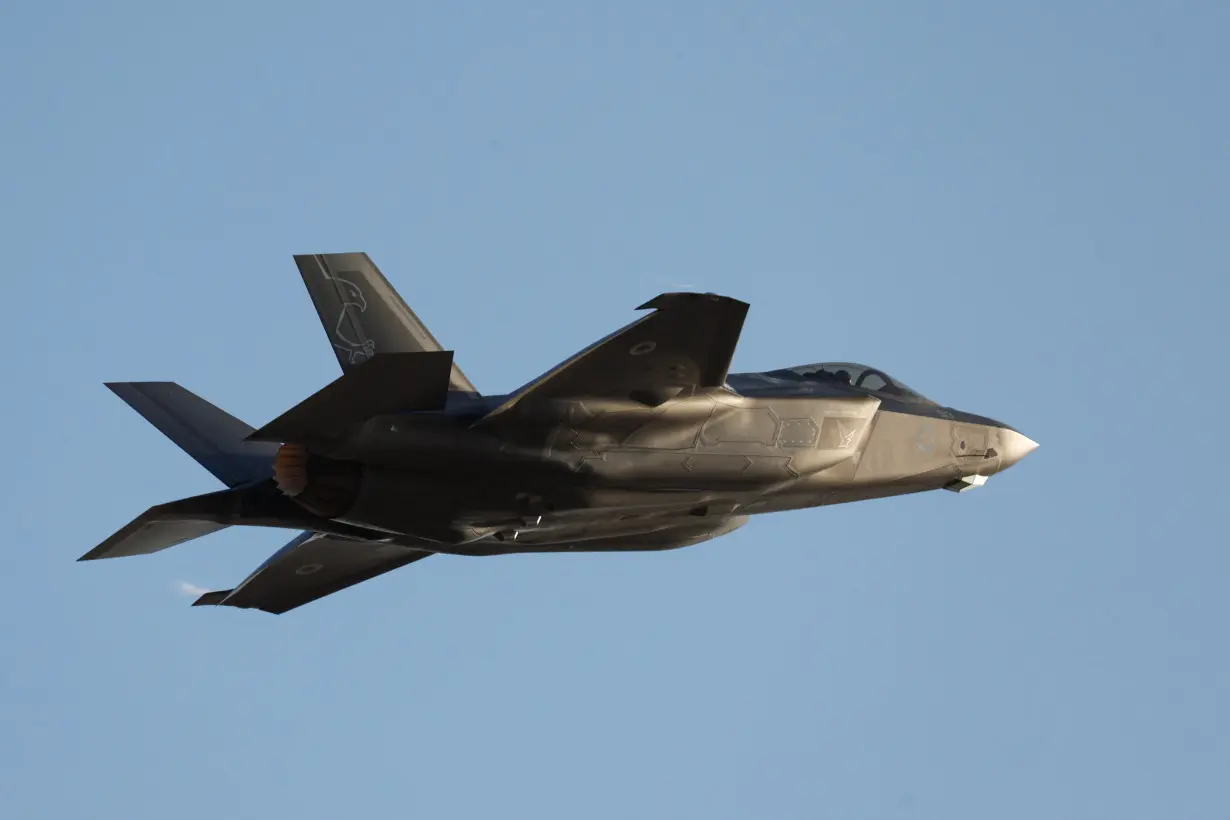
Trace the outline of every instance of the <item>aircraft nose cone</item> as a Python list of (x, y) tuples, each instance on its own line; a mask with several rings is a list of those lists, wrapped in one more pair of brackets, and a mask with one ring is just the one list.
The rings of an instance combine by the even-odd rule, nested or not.
[(1032, 452), (1039, 446), (1037, 442), (1013, 430), (1001, 429), (999, 437), (999, 449), (1001, 460), (1001, 470), (1013, 466)]

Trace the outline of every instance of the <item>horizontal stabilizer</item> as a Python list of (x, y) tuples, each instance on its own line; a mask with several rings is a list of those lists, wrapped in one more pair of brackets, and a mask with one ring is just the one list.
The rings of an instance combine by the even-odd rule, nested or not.
[(176, 506), (182, 502), (173, 503), (152, 507), (79, 559), (83, 561), (148, 554), (166, 549), (226, 528), (228, 524), (204, 519), (196, 516), (190, 517), (176, 510)]
[(362, 540), (370, 536), (383, 537), (384, 534), (321, 518), (305, 510), (279, 490), (272, 479), (256, 484), (189, 497), (152, 507), (78, 560), (84, 561), (156, 552), (231, 526), (254, 526), (284, 529), (308, 529), (334, 533), (336, 537)]
[(253, 428), (174, 382), (118, 382), (105, 385), (159, 430), (227, 486), (232, 487), (271, 476), (276, 447), (266, 442), (246, 441)]
[(401, 412), (442, 409), (447, 401), (453, 351), (378, 353), (362, 366), (346, 371), (342, 376), (248, 437), (253, 442), (303, 441), (321, 437), (331, 438), (343, 434), (349, 427), (379, 415)]
[(207, 593), (195, 601), (194, 606), (216, 605), (259, 610), (274, 614), (280, 614), (434, 554), (380, 542), (344, 538), (309, 531), (302, 533), (276, 552), (234, 589)]

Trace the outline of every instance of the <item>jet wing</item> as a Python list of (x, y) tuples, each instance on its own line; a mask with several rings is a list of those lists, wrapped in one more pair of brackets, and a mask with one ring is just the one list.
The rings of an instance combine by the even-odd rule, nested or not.
[(433, 554), (377, 542), (347, 539), (313, 532), (304, 532), (273, 555), (236, 588), (207, 593), (194, 602), (193, 606), (216, 605), (255, 609), (280, 614)]
[(724, 384), (749, 306), (746, 302), (712, 294), (689, 293), (666, 293), (637, 308), (655, 311), (588, 347), (513, 394), (509, 400), (486, 416), (489, 420), (527, 399), (589, 398), (628, 399), (654, 405), (694, 388), (720, 387)]

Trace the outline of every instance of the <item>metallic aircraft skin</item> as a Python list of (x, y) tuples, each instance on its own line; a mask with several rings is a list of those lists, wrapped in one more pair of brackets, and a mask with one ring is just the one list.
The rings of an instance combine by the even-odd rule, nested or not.
[(598, 341), (510, 395), (481, 395), (365, 254), (323, 254), (294, 257), (345, 374), (258, 431), (171, 382), (119, 383), (108, 386), (227, 485), (227, 490), (156, 506), (82, 557), (86, 560), (154, 552), (234, 524), (304, 530), (234, 589), (209, 593), (196, 602), (283, 612), (432, 554), (485, 555), (538, 552), (660, 550), (694, 545), (740, 528), (754, 515), (942, 489), (971, 490), (1024, 458), (1038, 445), (1004, 423), (938, 405), (876, 369), (849, 363), (816, 364), (757, 373), (727, 373), (748, 305), (712, 294), (663, 294), (643, 306), (654, 311)]

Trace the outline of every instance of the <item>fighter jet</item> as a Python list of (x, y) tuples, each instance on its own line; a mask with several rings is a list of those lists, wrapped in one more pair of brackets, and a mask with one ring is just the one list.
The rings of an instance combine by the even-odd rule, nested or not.
[(727, 373), (750, 305), (711, 293), (664, 293), (640, 306), (650, 312), (577, 353), (510, 394), (482, 395), (364, 252), (294, 256), (341, 368), (342, 376), (257, 430), (173, 382), (111, 382), (108, 387), (227, 486), (223, 490), (153, 506), (79, 560), (149, 554), (237, 524), (302, 531), (234, 588), (209, 592), (194, 602), (282, 613), (436, 553), (475, 556), (546, 552), (668, 550), (705, 542), (743, 527), (753, 515), (943, 489), (961, 492), (976, 488), (1034, 451), (1036, 443), (1004, 423), (939, 405), (879, 369), (852, 363), (818, 363), (750, 373)]

